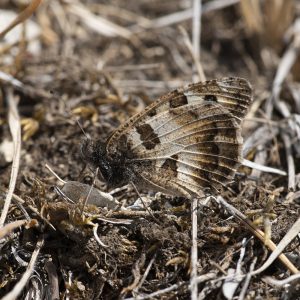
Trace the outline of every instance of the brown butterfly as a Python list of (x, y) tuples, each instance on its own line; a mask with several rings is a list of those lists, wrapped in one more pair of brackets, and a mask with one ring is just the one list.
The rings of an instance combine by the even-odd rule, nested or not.
[(189, 198), (199, 194), (201, 190), (208, 188), (215, 190), (229, 182), (233, 177), (242, 159), (242, 148), (241, 123), (252, 100), (252, 90), (248, 81), (241, 78), (224, 78), (219, 80), (212, 80), (189, 85), (178, 89), (163, 96), (147, 107), (142, 112), (135, 115), (117, 129), (109, 138), (106, 143), (86, 139), (82, 146), (82, 154), (87, 162), (98, 168), (110, 187), (116, 187), (132, 182), (139, 187), (147, 188), (167, 194), (182, 196)]

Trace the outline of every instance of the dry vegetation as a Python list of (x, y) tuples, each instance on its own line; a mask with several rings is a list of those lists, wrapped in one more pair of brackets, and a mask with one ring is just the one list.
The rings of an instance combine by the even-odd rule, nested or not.
[[(0, 295), (4, 299), (169, 299), (195, 299), (195, 285), (190, 285), (191, 270), (197, 270), (198, 299), (300, 299), (299, 271), (300, 267), (300, 60), (298, 56), (300, 47), (300, 6), (297, 0), (280, 0), (202, 1), (202, 18), (191, 0), (162, 1), (158, 0), (67, 1), (61, 0), (45, 0), (39, 5), (40, 1), (2, 0), (0, 4), (0, 32), (16, 17), (21, 23), (14, 29), (9, 26), (0, 39), (0, 197), (1, 202), (0, 237)], [(92, 171), (85, 167), (80, 154), (80, 145), (83, 135), (76, 119), (91, 137), (105, 140), (118, 125), (153, 101), (156, 97), (203, 76), (208, 79), (232, 76), (246, 77), (254, 87), (254, 102), (243, 124), (244, 158), (275, 169), (273, 173), (242, 166), (228, 190), (215, 197), (208, 196), (199, 200), (197, 236), (198, 262), (191, 260), (191, 206), (185, 199), (156, 194), (151, 191), (140, 191), (144, 204), (140, 201), (136, 190), (130, 185), (110, 192), (104, 183), (97, 179), (91, 198), (95, 203), (82, 207), (85, 196), (94, 179)], [(201, 32), (201, 48), (197, 48)]]

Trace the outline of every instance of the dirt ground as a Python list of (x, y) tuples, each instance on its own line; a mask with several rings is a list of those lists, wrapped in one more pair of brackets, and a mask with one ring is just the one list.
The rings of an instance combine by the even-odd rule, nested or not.
[[(202, 1), (202, 16), (200, 21), (191, 0), (142, 0), (80, 1), (44, 0), (29, 18), (0, 39), (0, 197), (2, 209), (0, 239), (0, 296), (15, 299), (10, 293), (13, 289), (19, 289), (18, 299), (191, 299), (191, 203), (182, 197), (173, 197), (149, 190), (141, 190), (142, 203), (136, 190), (130, 185), (111, 191), (83, 161), (80, 150), (84, 135), (77, 120), (87, 135), (103, 141), (123, 122), (165, 93), (192, 82), (197, 75), (197, 61), (208, 79), (236, 76), (248, 79), (254, 90), (254, 100), (242, 125), (244, 144), (243, 157), (260, 165), (255, 169), (242, 165), (229, 187), (213, 197), (209, 194), (199, 201), (197, 248), (198, 299), (300, 299), (300, 225), (300, 57), (299, 1)], [(0, 32), (29, 5), (30, 1), (2, 0), (0, 4)], [(288, 238), (280, 257), (255, 275), (250, 272), (260, 268), (274, 251), (272, 244), (279, 245), (284, 237)], [(200, 53), (191, 46), (197, 38), (197, 20), (201, 22)], [(93, 182), (96, 205), (83, 203)], [(261, 165), (273, 168), (273, 173), (261, 169)], [(26, 282), (18, 288), (23, 278)]]

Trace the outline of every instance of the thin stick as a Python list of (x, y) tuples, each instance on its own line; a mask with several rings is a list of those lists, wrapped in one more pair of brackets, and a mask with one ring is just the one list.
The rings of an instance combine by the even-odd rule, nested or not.
[(21, 144), (21, 130), (19, 114), (18, 113), (16, 100), (13, 95), (12, 89), (7, 87), (7, 98), (9, 109), (8, 121), (13, 141), (14, 151), (10, 181), (9, 186), (4, 205), (1, 215), (0, 222), (0, 228), (3, 227), (11, 202), (12, 197), (15, 187), (18, 173), (19, 169), (20, 160)]
[[(193, 0), (193, 18), (192, 35), (192, 39), (193, 49), (195, 60), (200, 62), (200, 45), (201, 25), (201, 21), (202, 1), (200, 0)], [(193, 71), (193, 82), (195, 82), (199, 81), (199, 78), (196, 72), (196, 68), (194, 66)]]
[(294, 191), (295, 189), (296, 184), (295, 169), (295, 165), (291, 147), (292, 146), (290, 138), (288, 134), (283, 132), (281, 134), (284, 144), (285, 147), (286, 157), (288, 168), (288, 189)]
[(200, 62), (195, 56), (195, 55), (192, 44), (188, 35), (188, 34), (185, 29), (181, 26), (179, 26), (179, 30), (180, 30), (184, 38), (184, 42), (192, 57), (200, 79), (200, 81), (204, 81), (206, 80), (201, 63)]
[(191, 299), (193, 300), (197, 300), (198, 296), (197, 272), (198, 253), (197, 242), (197, 229), (198, 225), (197, 214), (197, 202), (199, 201), (195, 197), (192, 201), (191, 213), (192, 225), (192, 238), (191, 259), (191, 276), (190, 281)]
[(153, 214), (149, 209), (148, 207), (143, 200), (138, 190), (133, 182), (132, 181), (130, 182), (136, 192), (142, 203), (147, 212), (150, 214), (157, 224), (161, 224), (161, 223)]
[[(193, 8), (188, 8), (188, 9), (181, 11), (169, 14), (150, 21), (146, 24), (142, 24), (144, 28), (159, 28), (169, 26), (189, 20), (194, 16)], [(224, 8), (230, 6), (237, 4), (240, 0), (212, 0), (203, 4), (202, 13), (202, 14), (210, 12), (215, 10), (219, 10)], [(142, 32), (142, 29), (137, 30)]]
[(248, 287), (250, 283), (251, 277), (252, 277), (251, 272), (253, 272), (257, 259), (256, 257), (255, 257), (250, 266), (250, 272), (248, 273), (247, 274), (242, 288), (239, 296), (238, 300), (242, 300), (246, 298), (245, 297)]
[(165, 288), (166, 289), (159, 290), (147, 295), (134, 297), (124, 299), (127, 300), (139, 300), (154, 299), (154, 298), (177, 289), (182, 286), (186, 284), (185, 282), (179, 282), (181, 283), (174, 284), (169, 287)]
[(42, 0), (32, 0), (30, 4), (11, 22), (4, 30), (0, 32), (0, 39), (1, 39), (12, 29), (19, 24), (23, 22), (31, 16), (40, 4)]
[(278, 169), (266, 166), (250, 161), (246, 159), (242, 159), (242, 165), (246, 166), (250, 168), (259, 170), (265, 172), (272, 173), (284, 176), (288, 175), (287, 174), (286, 172)]
[(268, 276), (268, 277), (263, 278), (263, 281), (267, 282), (269, 284), (279, 287), (283, 287), (284, 285), (291, 284), (291, 282), (295, 280), (299, 280), (300, 278), (300, 272), (298, 273), (297, 273), (288, 277), (288, 278), (281, 280), (277, 280), (273, 278)]
[(58, 174), (56, 174), (48, 164), (45, 164), (45, 166), (58, 180), (64, 184), (67, 182), (65, 181), (61, 178), (60, 178)]

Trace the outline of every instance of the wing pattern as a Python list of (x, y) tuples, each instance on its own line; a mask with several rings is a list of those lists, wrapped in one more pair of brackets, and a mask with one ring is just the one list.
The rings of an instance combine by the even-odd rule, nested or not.
[(162, 97), (148, 107), (141, 113), (134, 116), (118, 129), (107, 142), (106, 149), (108, 155), (124, 155), (126, 167), (132, 171), (134, 184), (159, 190), (167, 194), (182, 195), (189, 198), (198, 194), (201, 189), (206, 188), (217, 189), (232, 179), (241, 161), (242, 143), (240, 124), (245, 115), (252, 100), (252, 91), (248, 82), (240, 78), (226, 78), (219, 80), (213, 80), (190, 85), (172, 92)]

